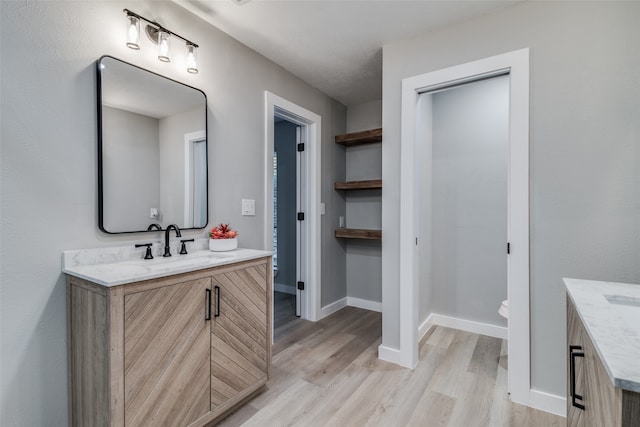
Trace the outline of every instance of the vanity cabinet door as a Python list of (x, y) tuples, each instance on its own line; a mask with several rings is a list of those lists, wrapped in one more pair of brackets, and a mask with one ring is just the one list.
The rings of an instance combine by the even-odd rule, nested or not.
[(221, 413), (265, 384), (267, 380), (270, 364), (271, 317), (270, 298), (270, 262), (262, 262), (234, 268), (223, 269), (212, 277), (213, 296), (212, 300), (213, 308), (211, 378), (211, 398), (212, 410)]
[(567, 297), (566, 308), (567, 306), (567, 427), (579, 427), (586, 426), (586, 418), (584, 415), (584, 409), (578, 407), (573, 404), (585, 406), (586, 401), (585, 360), (584, 354), (585, 348), (585, 332), (582, 326), (581, 321), (569, 297)]
[(124, 295), (124, 359), (125, 423), (126, 427), (139, 426), (185, 426), (210, 412), (210, 359), (211, 323), (209, 319), (211, 279), (207, 277)]
[[(621, 425), (621, 409), (620, 390), (614, 387), (593, 345), (571, 300), (567, 297), (567, 314), (568, 372), (567, 393), (567, 426), (612, 427)], [(577, 408), (573, 403), (572, 392), (580, 395), (583, 399), (576, 399), (577, 405), (583, 405), (584, 409)], [(572, 387), (572, 368), (575, 375), (575, 387)], [(572, 351), (574, 355), (572, 364)]]

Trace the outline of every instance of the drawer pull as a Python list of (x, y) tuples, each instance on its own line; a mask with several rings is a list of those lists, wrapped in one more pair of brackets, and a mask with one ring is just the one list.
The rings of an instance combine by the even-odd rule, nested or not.
[(206, 300), (205, 305), (206, 303), (205, 310), (205, 321), (211, 320), (211, 292), (210, 288), (205, 290), (206, 294)]
[(572, 345), (569, 347), (570, 357), (570, 393), (571, 397), (572, 405), (573, 406), (582, 410), (585, 410), (585, 406), (582, 404), (577, 402), (577, 400), (583, 400), (583, 396), (578, 394), (575, 389), (576, 387), (576, 372), (575, 374), (576, 363), (575, 359), (578, 357), (584, 358), (584, 353), (581, 346)]
[(220, 315), (220, 287), (216, 285), (214, 287), (216, 295), (216, 309), (214, 317), (219, 317)]

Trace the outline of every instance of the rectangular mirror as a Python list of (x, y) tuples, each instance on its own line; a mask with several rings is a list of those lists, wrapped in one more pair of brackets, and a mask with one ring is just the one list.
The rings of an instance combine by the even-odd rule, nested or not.
[(169, 224), (176, 224), (182, 229), (203, 229), (208, 223), (207, 117), (205, 92), (109, 56), (102, 56), (97, 63), (97, 80), (99, 187), (99, 228), (106, 233), (127, 233), (147, 231), (154, 223), (164, 230)]

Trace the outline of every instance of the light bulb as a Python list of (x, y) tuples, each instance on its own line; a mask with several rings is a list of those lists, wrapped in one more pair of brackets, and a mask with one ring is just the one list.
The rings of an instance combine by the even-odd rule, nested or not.
[(169, 33), (160, 29), (158, 33), (158, 59), (163, 62), (170, 62), (169, 45)]
[(197, 48), (191, 44), (187, 44), (187, 56), (186, 60), (187, 66), (187, 70), (189, 73), (196, 74), (198, 73), (197, 62)]
[(140, 49), (139, 45), (140, 23), (139, 19), (135, 16), (131, 15), (128, 15), (128, 24), (127, 41), (126, 46), (132, 49), (136, 50)]

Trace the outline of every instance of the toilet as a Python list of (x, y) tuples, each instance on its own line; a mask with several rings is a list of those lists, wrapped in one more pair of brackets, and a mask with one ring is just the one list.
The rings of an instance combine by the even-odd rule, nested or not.
[(509, 316), (509, 311), (508, 300), (504, 300), (499, 308), (498, 313), (503, 317), (508, 320)]

